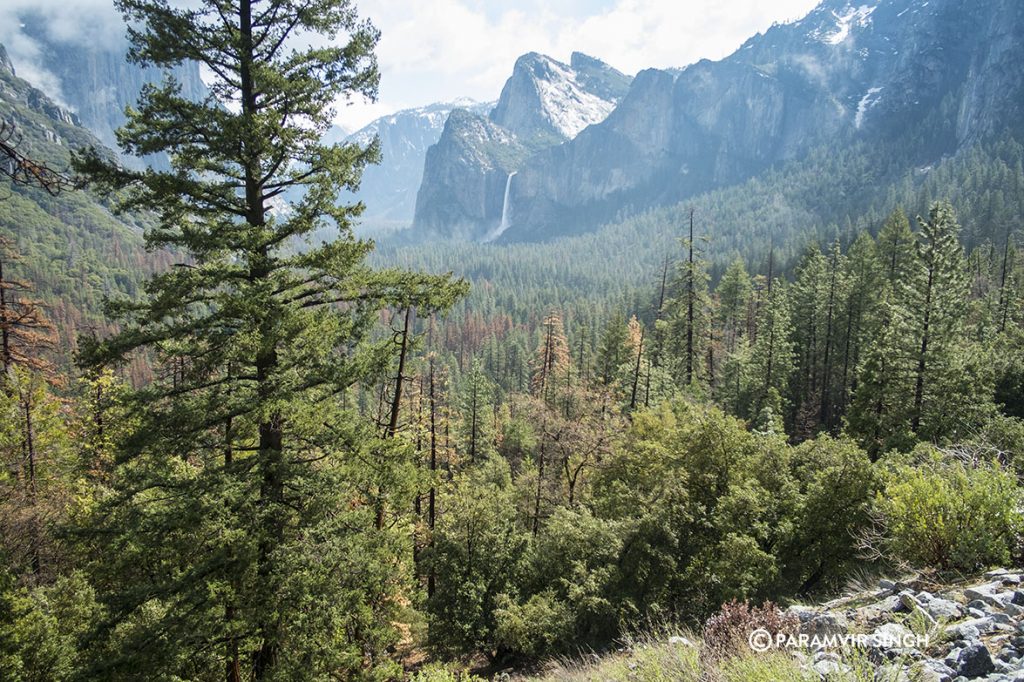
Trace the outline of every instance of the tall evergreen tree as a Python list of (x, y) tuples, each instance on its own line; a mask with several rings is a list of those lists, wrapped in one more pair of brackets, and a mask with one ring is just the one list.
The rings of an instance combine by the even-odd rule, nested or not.
[[(210, 95), (201, 102), (187, 100), (174, 80), (147, 87), (118, 137), (125, 152), (140, 156), (163, 152), (171, 159), (170, 171), (135, 171), (111, 164), (94, 152), (78, 159), (78, 165), (101, 189), (120, 190), (120, 208), (155, 211), (158, 223), (145, 235), (151, 249), (172, 248), (187, 259), (152, 278), (141, 302), (117, 304), (122, 332), (84, 345), (84, 360), (95, 365), (121, 362), (141, 351), (174, 369), (135, 394), (142, 420), (113, 478), (114, 491), (97, 516), (102, 544), (96, 577), (109, 613), (110, 652), (99, 648), (91, 675), (123, 680), (144, 669), (152, 678), (221, 679), (325, 679), (369, 669), (389, 675), (384, 650), (395, 638), (386, 609), (402, 579), (390, 568), (398, 540), (380, 521), (379, 482), (392, 479), (402, 451), (374, 440), (373, 429), (348, 412), (339, 398), (359, 379), (382, 369), (392, 358), (390, 339), (372, 342), (371, 331), (382, 306), (413, 307), (424, 313), (448, 306), (465, 288), (444, 277), (369, 270), (362, 261), (373, 245), (353, 239), (350, 226), (360, 207), (338, 205), (339, 190), (356, 188), (363, 165), (376, 159), (377, 147), (322, 144), (338, 98), (375, 95), (379, 76), (372, 51), (379, 35), (346, 0), (203, 0), (180, 8), (159, 0), (118, 0), (129, 27), (132, 61), (165, 69), (192, 60), (211, 76)], [(294, 197), (288, 212), (270, 211), (273, 200)], [(339, 237), (330, 243), (314, 244), (312, 235), (335, 231)]]

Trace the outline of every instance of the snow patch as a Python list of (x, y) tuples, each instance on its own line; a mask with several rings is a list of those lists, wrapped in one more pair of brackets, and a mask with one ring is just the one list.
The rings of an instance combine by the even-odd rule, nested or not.
[(551, 75), (550, 79), (537, 79), (535, 83), (540, 97), (542, 113), (555, 129), (565, 137), (571, 139), (588, 126), (603, 121), (615, 107), (616, 101), (606, 100), (586, 91), (576, 79), (575, 71), (553, 60), (547, 60)]
[(873, 87), (867, 91), (858, 104), (857, 111), (855, 117), (855, 128), (860, 129), (863, 123), (867, 111), (878, 103), (879, 99), (877, 96), (883, 89), (882, 87)]
[(865, 5), (854, 8), (849, 6), (842, 15), (832, 10), (832, 15), (836, 21), (834, 28), (829, 32), (820, 30), (815, 33), (814, 37), (826, 44), (835, 46), (843, 43), (849, 36), (853, 28), (867, 26), (871, 21), (871, 15), (876, 7)]

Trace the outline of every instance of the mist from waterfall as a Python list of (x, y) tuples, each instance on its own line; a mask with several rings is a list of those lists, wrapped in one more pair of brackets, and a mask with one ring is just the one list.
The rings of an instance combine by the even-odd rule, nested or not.
[(517, 171), (513, 171), (508, 174), (504, 194), (501, 220), (499, 226), (493, 231), (483, 240), (485, 243), (493, 241), (506, 231), (510, 225), (510, 192), (512, 179), (517, 173)]

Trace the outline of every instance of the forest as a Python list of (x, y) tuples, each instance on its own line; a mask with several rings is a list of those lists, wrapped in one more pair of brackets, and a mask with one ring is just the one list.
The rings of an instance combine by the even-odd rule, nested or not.
[[(716, 243), (714, 232), (751, 192), (743, 188), (624, 221), (617, 237), (662, 254), (659, 266), (638, 258), (615, 265), (616, 242), (557, 272), (565, 244), (416, 247), (357, 239), (352, 231), (361, 207), (336, 205), (379, 149), (321, 142), (338, 96), (377, 94), (376, 32), (346, 1), (201, 2), (181, 10), (158, 0), (120, 0), (136, 61), (163, 67), (193, 59), (214, 74), (210, 101), (188, 101), (173, 81), (147, 87), (119, 137), (126, 153), (170, 155), (169, 171), (128, 169), (93, 149), (75, 151), (74, 171), (93, 192), (145, 230), (146, 264), (136, 249), (107, 265), (116, 272), (101, 313), (89, 290), (69, 291), (53, 240), (0, 240), (0, 677), (6, 680), (469, 680), (462, 672), (531, 671), (548, 659), (614, 650), (626, 637), (671, 626), (698, 630), (732, 607), (829, 598), (859, 576), (886, 569), (964, 575), (1021, 560), (1024, 458), (1024, 258), (1012, 216), (1022, 177), (1020, 144), (1005, 137), (934, 172), (996, 189), (937, 198), (915, 186), (875, 202), (876, 210), (812, 231), (753, 230)], [(19, 190), (0, 200), (0, 211), (23, 215), (33, 236), (47, 229)], [(291, 49), (295, 35), (349, 35), (347, 44)], [(782, 169), (774, 181), (800, 191), (802, 179)], [(84, 310), (105, 323), (67, 327)], [(299, 197), (285, 213), (272, 208), (283, 194)]]

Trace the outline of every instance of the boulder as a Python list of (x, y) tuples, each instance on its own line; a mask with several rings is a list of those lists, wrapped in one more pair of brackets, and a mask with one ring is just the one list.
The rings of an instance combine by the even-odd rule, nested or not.
[(971, 644), (962, 651), (959, 657), (957, 671), (958, 675), (970, 679), (978, 678), (993, 672), (995, 668), (991, 655), (986, 646), (979, 642)]
[(830, 612), (821, 612), (799, 607), (792, 607), (788, 610), (799, 619), (799, 633), (814, 637), (822, 637), (845, 634), (848, 630), (849, 622), (843, 614)]
[(918, 682), (951, 682), (957, 675), (956, 671), (951, 667), (937, 660), (925, 660), (918, 664), (912, 669), (911, 678)]
[(924, 608), (933, 618), (938, 619), (954, 620), (962, 617), (965, 613), (963, 606), (951, 600), (934, 597), (926, 602)]

